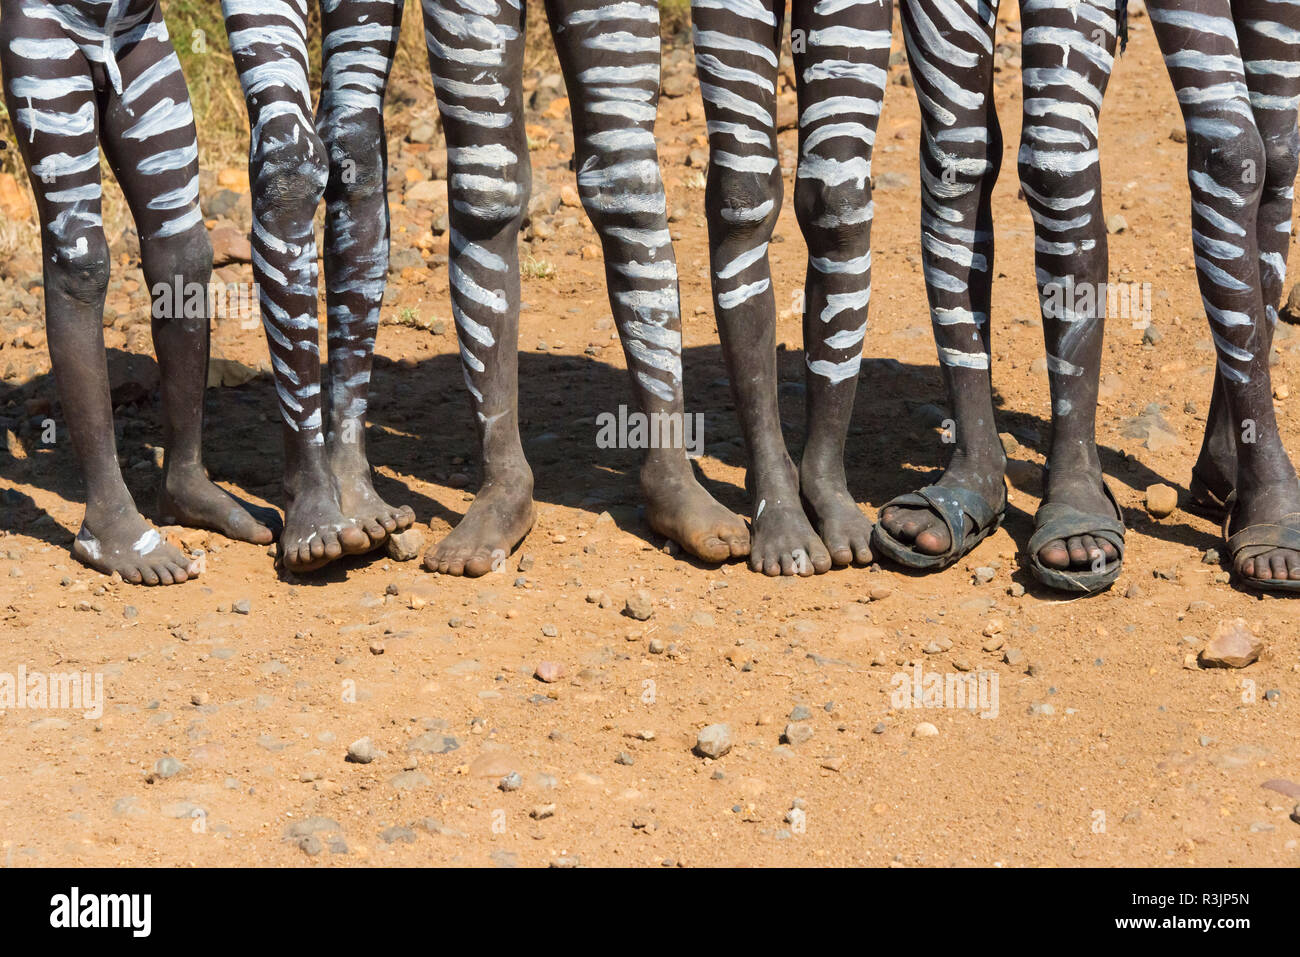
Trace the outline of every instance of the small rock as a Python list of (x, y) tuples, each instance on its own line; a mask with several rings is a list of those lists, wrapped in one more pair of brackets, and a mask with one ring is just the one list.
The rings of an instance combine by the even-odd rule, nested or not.
[(535, 820), (543, 820), (554, 816), (556, 809), (556, 805), (553, 803), (534, 807), (530, 812), (530, 817)]
[(511, 792), (519, 790), (523, 785), (523, 778), (517, 771), (513, 771), (499, 779), (498, 788), (504, 792)]
[(781, 737), (782, 743), (797, 746), (807, 742), (814, 734), (814, 727), (806, 723), (796, 723), (792, 722), (787, 724)]
[(1199, 660), (1202, 667), (1244, 668), (1256, 661), (1263, 649), (1263, 642), (1250, 631), (1245, 620), (1240, 617), (1231, 621), (1221, 622), (1214, 636), (1200, 654)]
[(636, 620), (641, 621), (647, 621), (653, 614), (653, 599), (649, 592), (643, 589), (639, 589), (627, 597), (625, 604), (624, 614)]
[(1165, 484), (1158, 483), (1147, 486), (1145, 502), (1148, 513), (1157, 518), (1163, 518), (1173, 513), (1177, 506), (1178, 498), (1176, 490)]
[(934, 724), (927, 722), (921, 722), (914, 727), (912, 734), (915, 737), (922, 737), (937, 736), (940, 732)]
[(389, 534), (386, 544), (387, 555), (395, 561), (403, 562), (415, 559), (421, 554), (424, 543), (423, 533), (418, 529), (413, 527), (402, 531)]
[(539, 680), (546, 683), (553, 683), (561, 679), (565, 673), (564, 664), (551, 661), (542, 661), (537, 666), (535, 670), (535, 677)]
[(1106, 218), (1106, 228), (1108, 233), (1115, 234), (1121, 233), (1126, 231), (1128, 227), (1127, 219), (1120, 214), (1114, 214)]
[(346, 758), (349, 763), (368, 764), (375, 760), (377, 753), (369, 737), (364, 737), (352, 743), (348, 748)]
[(173, 777), (180, 773), (184, 770), (184, 765), (178, 760), (171, 756), (165, 756), (157, 761), (154, 768), (154, 772), (157, 777), (165, 779)]
[(697, 741), (693, 750), (698, 756), (714, 759), (720, 758), (728, 753), (732, 747), (731, 731), (728, 724), (723, 723), (717, 723), (706, 726), (698, 732)]

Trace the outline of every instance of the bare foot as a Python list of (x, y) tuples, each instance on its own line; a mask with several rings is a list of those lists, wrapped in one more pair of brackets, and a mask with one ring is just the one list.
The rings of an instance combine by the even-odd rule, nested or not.
[(756, 503), (752, 524), (749, 568), (770, 576), (785, 575), (799, 575), (805, 577), (826, 572), (831, 568), (831, 557), (821, 539), (814, 531), (800, 503), (793, 463), (787, 460), (783, 476), (760, 476), (755, 484), (754, 498)]
[(817, 524), (817, 528), (835, 566), (869, 565), (873, 557), (870, 548), (872, 522), (861, 510), (848, 491), (841, 469), (836, 477), (806, 460), (800, 465), (800, 485), (801, 493), (811, 510), (810, 515)]
[[(880, 520), (886, 531), (895, 539), (922, 554), (931, 555), (943, 555), (952, 547), (951, 536), (942, 518), (931, 509), (907, 506), (890, 506), (881, 511)], [(995, 451), (991, 451), (986, 462), (978, 462), (973, 457), (955, 453), (941, 479), (935, 484), (945, 487), (959, 487), (977, 492), (995, 510), (1002, 502), (1005, 468), (1005, 459), (999, 443)], [(975, 531), (973, 520), (967, 515), (965, 532), (969, 535)]]
[(119, 510), (116, 515), (93, 515), (90, 508), (72, 546), (72, 554), (85, 564), (106, 574), (118, 573), (124, 581), (135, 584), (158, 585), (179, 584), (199, 575), (200, 563), (164, 541), (158, 531), (133, 508)]
[(427, 550), (423, 560), (426, 568), (437, 573), (478, 578), (491, 570), (496, 562), (501, 562), (524, 538), (534, 523), (535, 513), (532, 497), (533, 485), (531, 471), (512, 478), (498, 479), (482, 487), (465, 515), (448, 536)]
[(286, 509), (285, 526), (280, 539), (280, 558), (286, 568), (294, 572), (313, 571), (346, 554), (355, 554), (369, 549), (370, 541), (367, 533), (343, 515), (332, 482), (327, 482), (324, 488), (317, 486), (307, 493), (293, 496)]
[(646, 521), (655, 532), (675, 542), (692, 555), (708, 562), (720, 562), (750, 554), (750, 533), (743, 520), (715, 500), (697, 481), (688, 462), (683, 458), (678, 468), (648, 461), (642, 469), (640, 480), (641, 490), (646, 502)]
[(387, 504), (374, 489), (368, 464), (361, 468), (345, 467), (332, 462), (331, 469), (339, 490), (341, 512), (364, 531), (369, 539), (369, 548), (379, 547), (390, 533), (408, 528), (414, 523), (415, 517), (413, 510), (405, 505), (395, 508)]
[(257, 520), (230, 495), (210, 481), (201, 469), (185, 471), (169, 468), (159, 493), (158, 504), (159, 513), (164, 523), (214, 530), (231, 539), (262, 545), (270, 544), (274, 537), (272, 531)]

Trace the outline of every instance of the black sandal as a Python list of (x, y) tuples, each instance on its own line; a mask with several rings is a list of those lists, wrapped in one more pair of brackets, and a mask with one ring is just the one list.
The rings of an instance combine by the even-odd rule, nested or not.
[[(1006, 487), (1004, 483), (1001, 505), (994, 511), (979, 493), (963, 488), (932, 485), (896, 497), (882, 507), (881, 512), (892, 506), (927, 508), (940, 517), (949, 531), (950, 547), (938, 556), (921, 553), (890, 535), (879, 518), (873, 529), (872, 543), (877, 550), (905, 567), (920, 570), (938, 570), (952, 565), (1000, 527), (1007, 507)], [(970, 535), (966, 533), (966, 517), (970, 517), (975, 526)]]
[[(1114, 517), (1086, 513), (1067, 503), (1048, 503), (1041, 506), (1035, 516), (1035, 530), (1028, 543), (1030, 571), (1039, 582), (1057, 590), (1093, 594), (1110, 587), (1118, 577), (1123, 562), (1125, 530), (1121, 509), (1108, 485), (1103, 480), (1102, 487), (1114, 510)], [(1101, 539), (1113, 545), (1120, 556), (1114, 561), (1087, 571), (1050, 568), (1041, 562), (1038, 551), (1049, 542), (1083, 535)]]

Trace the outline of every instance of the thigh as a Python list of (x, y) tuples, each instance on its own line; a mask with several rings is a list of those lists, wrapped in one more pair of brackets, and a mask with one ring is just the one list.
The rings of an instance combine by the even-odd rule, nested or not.
[(3, 68), (4, 93), (16, 140), (28, 170), (39, 213), (47, 253), (68, 258), (84, 253), (88, 232), (102, 232), (97, 110), (91, 64), (55, 16), (31, 16), (29, 11), (47, 6), (6, 2), (0, 22), (0, 64)]
[(114, 45), (122, 83), (121, 95), (110, 89), (106, 94), (101, 133), (102, 145), (133, 214), (142, 241), (175, 237), (203, 227), (199, 205), (198, 156), (195, 126), (186, 83), (159, 8), (155, 7), (153, 17), (147, 29), (134, 30)]
[[(292, 123), (314, 130), (308, 72), (306, 0), (221, 0), (233, 61), (239, 76), (249, 111), (253, 154), (257, 154), (265, 134), (285, 124), (278, 119), (287, 116)], [(296, 135), (291, 128), (286, 135)]]
[(402, 0), (321, 0), (322, 33), (321, 127), (335, 127), (351, 115), (375, 113), (381, 121), (385, 90), (400, 36)]

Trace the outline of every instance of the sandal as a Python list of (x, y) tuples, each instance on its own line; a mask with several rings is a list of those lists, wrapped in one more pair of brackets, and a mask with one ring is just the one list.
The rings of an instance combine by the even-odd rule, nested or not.
[(1300, 580), (1262, 579), (1237, 572), (1240, 562), (1277, 548), (1300, 550), (1300, 512), (1293, 512), (1283, 516), (1281, 521), (1258, 524), (1247, 526), (1230, 535), (1228, 530), (1235, 510), (1236, 496), (1235, 491), (1228, 496), (1226, 504), (1228, 511), (1223, 527), (1230, 573), (1245, 587), (1261, 591), (1300, 592)]
[[(963, 488), (932, 485), (895, 497), (882, 507), (881, 512), (892, 506), (900, 506), (928, 508), (940, 517), (949, 531), (950, 547), (938, 556), (921, 553), (893, 537), (879, 519), (873, 528), (872, 541), (874, 547), (904, 567), (921, 570), (939, 570), (953, 564), (991, 534), (1000, 526), (1007, 507), (1006, 487), (1004, 483), (1001, 505), (994, 511), (979, 493)], [(975, 528), (970, 534), (966, 533), (966, 517), (973, 521)]]
[[(1108, 485), (1103, 480), (1102, 487), (1114, 510), (1114, 517), (1089, 514), (1065, 503), (1048, 503), (1040, 506), (1035, 516), (1035, 530), (1028, 543), (1030, 571), (1039, 582), (1054, 589), (1089, 594), (1099, 592), (1111, 586), (1118, 577), (1123, 562), (1125, 530), (1121, 509)], [(1088, 534), (1112, 544), (1119, 554), (1119, 558), (1101, 568), (1086, 571), (1051, 568), (1043, 564), (1038, 556), (1042, 547), (1050, 542)]]

